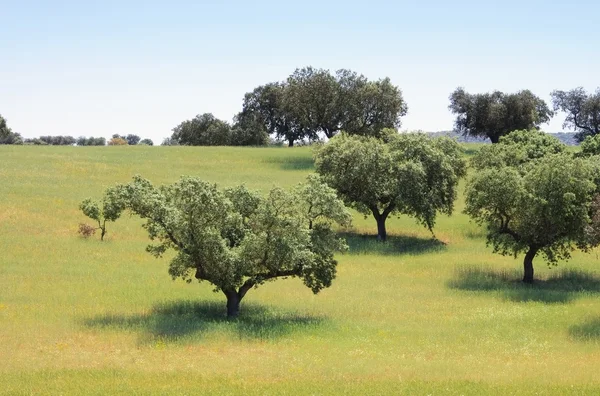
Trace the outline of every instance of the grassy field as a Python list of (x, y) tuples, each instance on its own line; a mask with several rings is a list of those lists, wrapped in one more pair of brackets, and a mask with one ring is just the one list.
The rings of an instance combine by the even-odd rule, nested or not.
[(85, 220), (77, 205), (84, 197), (99, 197), (105, 188), (139, 173), (157, 184), (172, 182), (182, 175), (196, 175), (225, 187), (243, 182), (262, 191), (275, 185), (294, 185), (313, 170), (310, 148), (64, 147), (0, 147), (0, 392), (6, 394), (198, 394), (202, 393), (289, 394), (600, 394), (600, 271), (598, 253), (578, 254), (558, 268), (549, 268), (538, 258), (535, 275), (544, 280), (530, 288), (518, 282), (522, 260), (495, 255), (485, 246), (482, 231), (462, 213), (462, 197), (452, 217), (441, 217), (435, 230), (438, 241), (408, 218), (388, 220), (389, 244), (375, 243), (375, 221), (356, 214), (354, 228), (345, 232), (351, 251), (339, 257), (338, 275), (332, 287), (315, 296), (297, 280), (278, 281), (249, 292), (242, 305), (242, 318), (228, 323), (224, 318), (224, 296), (213, 293), (210, 286), (171, 281), (167, 273), (167, 259), (155, 259), (144, 251), (148, 241), (140, 220), (127, 216), (109, 226), (106, 242), (78, 237), (77, 225)]

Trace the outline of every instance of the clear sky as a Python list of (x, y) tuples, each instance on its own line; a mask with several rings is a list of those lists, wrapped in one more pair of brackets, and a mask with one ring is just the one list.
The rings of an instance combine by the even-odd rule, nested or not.
[[(134, 133), (160, 142), (180, 122), (207, 111), (229, 121), (240, 109), (244, 93), (263, 83), (285, 79), (296, 67), (311, 66), (333, 70), (348, 68), (374, 79), (388, 77), (401, 88), (410, 109), (401, 129), (450, 130), (454, 119), (447, 109), (449, 94), (459, 85), (474, 93), (497, 89), (510, 92), (528, 88), (548, 102), (552, 89), (570, 89), (581, 85), (590, 92), (600, 85), (600, 2), (596, 0), (412, 1), (263, 1), (54, 1), (0, 0), (0, 112), (8, 121), (10, 127), (28, 138), (41, 135), (105, 136)], [(562, 115), (558, 115), (550, 124), (542, 127), (547, 131), (561, 131)]]

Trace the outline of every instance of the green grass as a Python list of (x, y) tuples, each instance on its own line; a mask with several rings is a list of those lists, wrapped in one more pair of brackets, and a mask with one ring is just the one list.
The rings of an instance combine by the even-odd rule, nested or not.
[[(237, 393), (260, 394), (596, 394), (600, 392), (600, 270), (597, 252), (575, 254), (572, 260), (549, 269), (539, 257), (535, 263), (540, 282), (530, 287), (519, 283), (521, 260), (495, 255), (485, 245), (482, 231), (462, 213), (462, 197), (452, 217), (439, 217), (433, 241), (430, 233), (407, 218), (388, 220), (389, 244), (375, 242), (375, 221), (355, 214), (354, 228), (343, 232), (352, 250), (339, 256), (338, 276), (332, 287), (315, 296), (297, 280), (276, 281), (249, 292), (242, 305), (242, 317), (237, 321), (224, 320), (224, 298), (208, 285), (171, 281), (167, 273), (167, 259), (155, 259), (144, 251), (148, 241), (140, 220), (127, 215), (109, 227), (106, 242), (78, 237), (77, 225), (86, 220), (76, 208), (83, 197), (98, 197), (106, 187), (140, 174), (158, 184), (172, 182), (182, 175), (197, 175), (225, 187), (241, 183), (263, 191), (275, 185), (293, 186), (313, 170), (310, 148), (68, 147), (0, 147), (0, 393), (11, 394), (226, 394)], [(478, 147), (470, 144), (469, 155)]]

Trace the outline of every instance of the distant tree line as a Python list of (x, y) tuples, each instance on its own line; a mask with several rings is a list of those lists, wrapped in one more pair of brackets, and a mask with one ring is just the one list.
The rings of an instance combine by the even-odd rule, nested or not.
[[(358, 73), (344, 69), (332, 73), (328, 70), (305, 67), (294, 71), (285, 81), (266, 83), (245, 94), (241, 110), (234, 118), (232, 123), (218, 119), (211, 113), (200, 114), (190, 120), (183, 121), (172, 130), (172, 135), (163, 141), (163, 145), (215, 146), (259, 146), (268, 144), (270, 136), (291, 146), (300, 141), (315, 141), (325, 137), (329, 139), (342, 131), (349, 135), (378, 137), (384, 130), (401, 128), (401, 117), (407, 114), (408, 107), (399, 87), (392, 84), (389, 78), (370, 80)], [(449, 109), (455, 116), (454, 131), (464, 136), (489, 139), (493, 143), (498, 143), (501, 137), (515, 130), (539, 130), (541, 125), (550, 121), (557, 111), (566, 113), (563, 128), (574, 130), (577, 142), (600, 133), (600, 88), (590, 94), (580, 87), (567, 91), (556, 90), (551, 93), (552, 107), (529, 90), (522, 90), (515, 93), (494, 92), (473, 94), (460, 87), (451, 93)], [(5, 119), (0, 116), (0, 144), (100, 145), (100, 137), (85, 141), (68, 136), (44, 136), (33, 139), (24, 139), (8, 127)], [(150, 139), (142, 139), (136, 135), (114, 135), (107, 143), (111, 145), (154, 144)]]

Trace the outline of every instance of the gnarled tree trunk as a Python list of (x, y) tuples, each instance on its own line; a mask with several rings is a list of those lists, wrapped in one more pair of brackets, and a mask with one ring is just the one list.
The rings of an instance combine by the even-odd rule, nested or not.
[(537, 253), (539, 249), (532, 247), (530, 247), (525, 256), (524, 261), (524, 273), (523, 282), (531, 284), (534, 282), (534, 273), (533, 260)]

